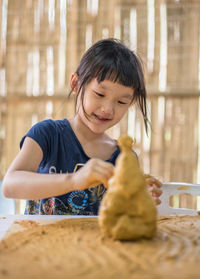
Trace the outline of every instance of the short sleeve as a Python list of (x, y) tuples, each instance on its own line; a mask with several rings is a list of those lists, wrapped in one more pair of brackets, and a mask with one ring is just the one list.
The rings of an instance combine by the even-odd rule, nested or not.
[(47, 159), (47, 154), (49, 154), (51, 150), (52, 140), (53, 134), (54, 136), (55, 128), (52, 120), (45, 120), (40, 122), (39, 122), (32, 127), (25, 136), (21, 139), (20, 144), (20, 149), (21, 149), (23, 144), (26, 137), (30, 137), (31, 138), (39, 144), (43, 152), (43, 160)]

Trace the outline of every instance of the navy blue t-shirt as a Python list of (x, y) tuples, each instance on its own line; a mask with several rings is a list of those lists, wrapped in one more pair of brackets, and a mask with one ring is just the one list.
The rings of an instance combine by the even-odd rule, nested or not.
[[(71, 127), (67, 119), (59, 120), (52, 120), (48, 119), (40, 122), (33, 126), (23, 138), (20, 143), (20, 148), (22, 147), (25, 137), (28, 136), (37, 142), (40, 146), (43, 152), (43, 158), (37, 171), (39, 173), (72, 173), (76, 171), (90, 159), (84, 151), (79, 141)], [(100, 202), (106, 190), (102, 184), (92, 188), (79, 191), (74, 191), (63, 195), (35, 201), (29, 199), (26, 204), (25, 214), (49, 214), (58, 215), (62, 214), (87, 215), (97, 215)], [(119, 146), (107, 162), (114, 164), (116, 159), (120, 152)]]

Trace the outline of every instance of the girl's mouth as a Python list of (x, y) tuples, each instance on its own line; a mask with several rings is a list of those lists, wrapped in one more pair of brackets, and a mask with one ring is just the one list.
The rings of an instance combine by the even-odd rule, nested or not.
[(107, 118), (94, 114), (93, 114), (95, 118), (96, 119), (101, 122), (106, 122), (111, 120), (111, 118)]

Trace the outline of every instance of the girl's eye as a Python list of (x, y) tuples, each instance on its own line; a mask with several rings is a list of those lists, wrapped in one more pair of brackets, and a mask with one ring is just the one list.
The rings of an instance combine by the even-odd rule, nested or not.
[(119, 104), (125, 104), (123, 105), (128, 104), (126, 102), (118, 101)]
[(95, 91), (94, 91), (96, 95), (100, 97), (104, 97), (104, 95), (99, 93)]

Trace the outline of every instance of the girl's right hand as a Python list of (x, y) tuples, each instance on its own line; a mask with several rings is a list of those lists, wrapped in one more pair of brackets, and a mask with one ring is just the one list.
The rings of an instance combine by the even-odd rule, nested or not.
[(74, 185), (76, 188), (76, 190), (83, 190), (89, 188), (95, 187), (99, 184), (103, 184), (106, 189), (108, 186), (108, 181), (112, 176), (114, 172), (114, 166), (110, 163), (104, 161), (100, 159), (90, 159), (87, 163), (76, 172), (74, 174)]

